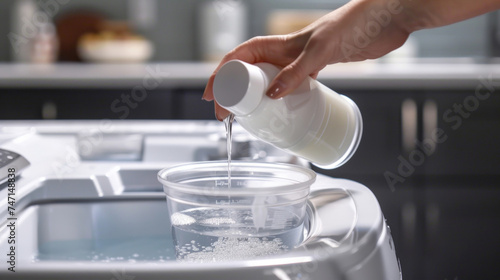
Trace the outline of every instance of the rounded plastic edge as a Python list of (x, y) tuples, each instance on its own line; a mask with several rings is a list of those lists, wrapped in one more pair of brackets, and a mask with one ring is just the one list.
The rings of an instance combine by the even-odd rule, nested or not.
[[(215, 77), (213, 88), (214, 96), (215, 101), (222, 107), (236, 115), (245, 115), (251, 113), (260, 104), (266, 88), (267, 87), (264, 75), (259, 67), (240, 60), (230, 60), (221, 67)], [(248, 76), (248, 83), (245, 85), (237, 85), (246, 88), (238, 93), (238, 94), (242, 95), (235, 99), (238, 101), (231, 105), (224, 105), (225, 102), (221, 102), (221, 100), (235, 93), (226, 91), (226, 85), (220, 85), (218, 81), (220, 81), (220, 74), (225, 74), (232, 75), (237, 71), (223, 71), (230, 67), (234, 67), (235, 64), (244, 67)], [(234, 79), (229, 79), (236, 81), (236, 76)]]
[(354, 154), (359, 146), (362, 137), (363, 127), (363, 122), (361, 113), (357, 105), (351, 99), (343, 95), (339, 95), (346, 99), (353, 109), (358, 121), (356, 127), (354, 134), (355, 141), (352, 142), (348, 150), (349, 152), (333, 163), (328, 165), (322, 165), (316, 164), (312, 161), (311, 163), (316, 166), (323, 169), (334, 169), (339, 167), (346, 163)]
[(250, 191), (242, 189), (238, 189), (234, 188), (230, 189), (225, 188), (219, 190), (217, 189), (211, 190), (207, 193), (206, 188), (194, 187), (186, 188), (186, 184), (172, 182), (168, 182), (165, 177), (168, 176), (166, 173), (184, 169), (190, 169), (195, 170), (208, 165), (212, 165), (221, 168), (218, 170), (225, 170), (227, 167), (227, 161), (202, 161), (200, 162), (185, 163), (165, 168), (159, 171), (157, 175), (158, 180), (162, 185), (164, 189), (168, 188), (185, 193), (198, 194), (202, 193), (205, 195), (209, 194), (218, 195), (253, 195), (276, 194), (277, 192), (288, 193), (295, 191), (299, 192), (305, 189), (310, 189), (310, 187), (316, 180), (317, 174), (312, 170), (302, 166), (292, 164), (263, 162), (237, 161), (232, 161), (230, 165), (237, 167), (257, 165), (261, 168), (289, 169), (296, 170), (309, 177), (308, 179), (302, 182), (294, 183), (290, 185), (273, 187), (266, 189), (253, 189)]

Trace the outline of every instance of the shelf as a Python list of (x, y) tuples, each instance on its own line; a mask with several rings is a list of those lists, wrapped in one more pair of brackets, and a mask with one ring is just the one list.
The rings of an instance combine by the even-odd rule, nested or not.
[[(141, 86), (149, 90), (165, 88), (204, 88), (209, 77), (218, 64), (214, 63), (182, 62), (171, 63), (162, 62), (143, 64), (80, 64), (74, 63), (46, 65), (18, 64), (0, 64), (0, 88), (132, 88), (136, 86)], [(334, 89), (441, 89), (474, 89), (485, 80), (500, 81), (500, 63), (477, 63), (470, 59), (462, 59), (421, 60), (401, 63), (369, 61), (346, 64), (342, 63), (328, 66), (319, 73), (318, 80)]]

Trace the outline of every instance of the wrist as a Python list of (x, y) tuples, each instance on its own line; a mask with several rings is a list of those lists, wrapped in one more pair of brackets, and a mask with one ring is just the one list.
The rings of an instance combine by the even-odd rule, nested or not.
[(428, 7), (432, 5), (432, 1), (437, 1), (435, 0), (428, 1), (426, 0), (382, 0), (387, 2), (395, 1), (399, 2), (399, 6), (401, 7), (401, 13), (395, 17), (395, 20), (399, 26), (410, 34), (411, 33), (418, 30), (430, 28), (442, 25), (441, 23), (441, 19), (433, 13), (428, 11), (433, 10)]
[(415, 27), (416, 19), (418, 19), (415, 8), (407, 3), (408, 0), (355, 0), (348, 3), (352, 5), (352, 10), (356, 10), (363, 15), (364, 24), (369, 25), (370, 21), (374, 21), (386, 29), (401, 30), (410, 33), (416, 30)]
[(432, 19), (432, 15), (426, 13), (425, 2), (427, 1), (403, 0), (359, 0), (357, 4), (362, 5), (365, 14), (369, 17), (375, 17), (376, 20), (380, 22), (386, 21), (388, 27), (401, 30), (409, 34), (418, 30), (431, 27), (435, 24)]

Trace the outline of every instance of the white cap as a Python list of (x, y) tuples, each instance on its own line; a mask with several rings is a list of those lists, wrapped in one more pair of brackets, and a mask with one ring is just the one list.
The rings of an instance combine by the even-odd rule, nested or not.
[(213, 87), (214, 98), (219, 105), (236, 115), (245, 115), (251, 113), (260, 104), (266, 88), (266, 79), (261, 69), (254, 65), (238, 60), (231, 60), (223, 65), (216, 74)]

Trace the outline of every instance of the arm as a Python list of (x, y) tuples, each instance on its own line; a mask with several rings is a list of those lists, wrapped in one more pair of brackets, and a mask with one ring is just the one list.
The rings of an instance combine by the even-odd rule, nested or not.
[[(207, 101), (213, 100), (212, 88), (215, 75), (220, 67), (226, 62), (233, 59), (239, 59), (250, 63), (267, 62), (284, 68), (271, 82), (266, 94), (272, 98), (280, 98), (291, 92), (308, 76), (315, 78), (320, 70), (329, 64), (341, 62), (359, 61), (378, 58), (401, 46), (407, 39), (410, 33), (420, 29), (431, 28), (450, 24), (500, 8), (500, 0), (353, 0), (333, 11), (301, 30), (287, 35), (255, 37), (239, 45), (224, 57), (208, 81), (203, 97)], [(222, 121), (229, 113), (215, 103), (216, 118)]]
[(408, 0), (401, 0), (404, 7), (407, 11), (406, 16), (411, 24), (408, 29), (412, 32), (417, 30), (444, 26), (468, 19), (482, 14), (500, 9), (500, 0), (479, 0), (475, 1), (463, 0)]

